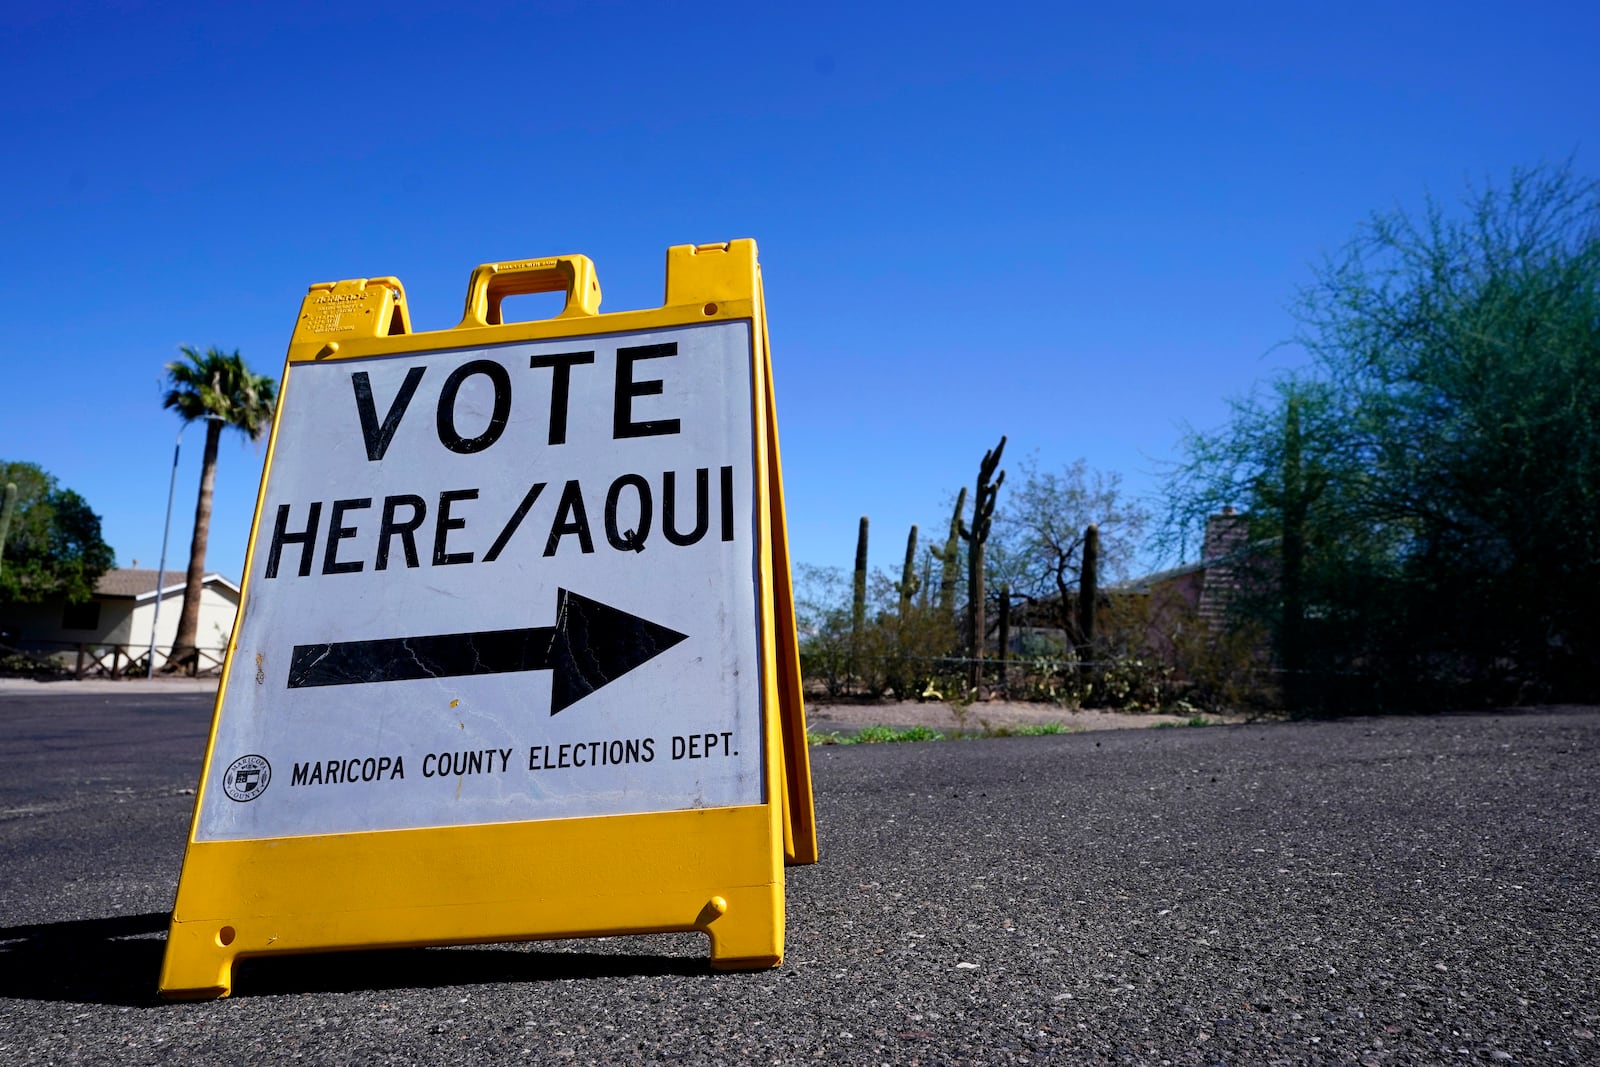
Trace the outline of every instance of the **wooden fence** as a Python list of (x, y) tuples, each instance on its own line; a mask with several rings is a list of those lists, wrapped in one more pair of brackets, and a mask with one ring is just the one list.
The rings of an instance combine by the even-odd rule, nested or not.
[[(54, 663), (78, 680), (92, 677), (113, 679), (141, 678), (146, 675), (149, 652), (148, 644), (133, 645), (98, 642), (71, 642), (31, 640), (17, 643), (16, 650)], [(196, 674), (200, 676), (214, 676), (219, 674), (226, 654), (226, 647), (198, 649)], [(157, 649), (157, 671), (161, 670), (165, 652)]]

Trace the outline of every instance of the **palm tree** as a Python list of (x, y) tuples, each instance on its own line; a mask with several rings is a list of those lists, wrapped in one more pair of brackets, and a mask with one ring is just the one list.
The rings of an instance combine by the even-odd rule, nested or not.
[(235, 428), (254, 441), (260, 438), (270, 424), (276, 399), (276, 381), (251, 372), (236, 349), (231, 355), (212, 347), (202, 355), (191, 346), (179, 346), (184, 359), (166, 364), (169, 387), (162, 406), (176, 410), (185, 422), (206, 419), (206, 438), (185, 589), (176, 635), (165, 670), (185, 669), (193, 675), (198, 669), (197, 635), (202, 584), (212, 508), (218, 445), (224, 426)]

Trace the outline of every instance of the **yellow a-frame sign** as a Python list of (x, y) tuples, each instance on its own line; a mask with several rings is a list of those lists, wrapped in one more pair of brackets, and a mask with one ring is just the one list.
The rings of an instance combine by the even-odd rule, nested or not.
[[(473, 272), (464, 320), (452, 330), (413, 334), (402, 286), (392, 277), (313, 285), (302, 306), (289, 349), (248, 551), (241, 606), (223, 673), (159, 985), (164, 997), (226, 996), (237, 957), (277, 953), (667, 931), (704, 931), (715, 968), (775, 967), (783, 957), (783, 862), (815, 862), (816, 845), (763, 292), (753, 241), (670, 248), (662, 308), (601, 315), (595, 269), (583, 255), (489, 264)], [(565, 310), (549, 321), (502, 322), (506, 296), (564, 291)]]

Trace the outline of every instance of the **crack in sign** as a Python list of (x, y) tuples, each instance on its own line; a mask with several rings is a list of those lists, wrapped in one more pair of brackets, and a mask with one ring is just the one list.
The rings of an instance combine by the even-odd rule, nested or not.
[(402, 640), (401, 645), (402, 651), (408, 654), (418, 670), (423, 672), (426, 677), (437, 677), (422, 660), (410, 640)]

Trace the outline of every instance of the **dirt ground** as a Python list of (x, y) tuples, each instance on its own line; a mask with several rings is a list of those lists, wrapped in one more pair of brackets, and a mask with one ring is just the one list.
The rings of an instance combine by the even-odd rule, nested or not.
[[(829, 703), (819, 699), (806, 701), (807, 729), (823, 733), (838, 729), (852, 730), (871, 725), (903, 727), (920, 725), (936, 729), (982, 731), (986, 726), (995, 728), (1059, 722), (1072, 731), (1142, 728), (1187, 722), (1191, 716), (1067, 708), (1056, 705), (998, 701), (987, 701), (968, 705), (964, 724), (960, 722), (950, 705), (938, 702)], [(1205, 715), (1209, 722), (1244, 722), (1244, 717)]]

